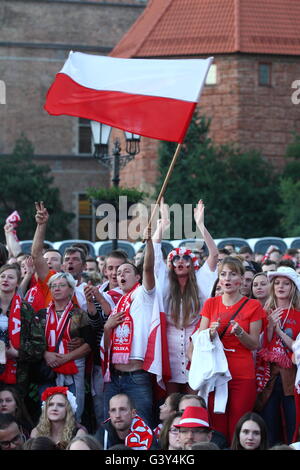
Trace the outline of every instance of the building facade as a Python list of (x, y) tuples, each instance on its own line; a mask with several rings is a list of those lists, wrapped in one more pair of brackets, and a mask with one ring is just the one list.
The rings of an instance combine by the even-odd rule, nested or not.
[(84, 120), (67, 116), (49, 116), (43, 108), (47, 91), (54, 79), (55, 75), (62, 67), (70, 50), (107, 56), (144, 9), (146, 4), (145, 0), (92, 1), (76, 0), (1, 0), (0, 5), (0, 80), (5, 86), (5, 103), (0, 105), (0, 156), (11, 152), (17, 139), (23, 134), (31, 141), (34, 147), (36, 163), (49, 165), (54, 178), (54, 183), (59, 189), (65, 210), (75, 213), (76, 217), (70, 229), (74, 237), (92, 239), (95, 235), (91, 229), (91, 207), (85, 196), (86, 187), (95, 186), (108, 186), (110, 181), (109, 170), (94, 159), (89, 123)]

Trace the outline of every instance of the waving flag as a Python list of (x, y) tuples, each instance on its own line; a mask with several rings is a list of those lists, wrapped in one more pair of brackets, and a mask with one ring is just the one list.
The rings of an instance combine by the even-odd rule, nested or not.
[[(143, 369), (151, 373), (156, 375), (157, 384), (163, 389), (166, 389), (166, 383), (170, 380), (171, 376), (167, 338), (167, 324), (163, 306), (163, 302), (160, 290), (156, 289), (150, 329), (146, 354), (144, 360)], [(158, 280), (156, 278), (156, 285), (158, 284)]]
[(90, 119), (137, 134), (157, 139), (178, 142), (183, 141), (195, 107), (199, 99), (210, 66), (214, 58), (200, 59), (183, 59), (179, 60), (125, 59), (93, 55), (76, 52), (70, 52), (69, 56), (62, 69), (56, 76), (55, 80), (48, 92), (45, 106), (45, 110), (52, 115), (70, 115)]

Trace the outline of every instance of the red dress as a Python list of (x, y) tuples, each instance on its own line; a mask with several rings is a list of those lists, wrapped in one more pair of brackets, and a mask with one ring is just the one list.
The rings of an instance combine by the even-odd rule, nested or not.
[[(240, 417), (248, 411), (252, 411), (256, 397), (255, 365), (252, 351), (246, 348), (234, 334), (231, 334), (231, 327), (230, 325), (221, 340), (224, 346), (224, 350), (228, 363), (228, 367), (233, 379), (228, 384), (228, 400), (225, 414), (217, 414), (213, 413), (213, 392), (209, 398), (209, 408), (211, 423), (213, 428), (221, 432), (231, 441), (234, 431), (235, 426)], [(217, 296), (206, 301), (201, 312), (202, 316), (209, 319), (209, 324), (220, 320), (219, 336), (233, 315), (247, 298), (243, 296), (239, 302), (229, 307), (225, 306), (222, 301), (222, 296)], [(266, 317), (264, 311), (259, 301), (255, 299), (249, 299), (234, 319), (243, 329), (246, 333), (250, 332), (250, 324)]]

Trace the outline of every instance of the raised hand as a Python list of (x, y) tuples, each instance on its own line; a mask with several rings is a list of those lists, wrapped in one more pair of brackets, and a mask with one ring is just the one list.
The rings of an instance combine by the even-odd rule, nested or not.
[(47, 210), (44, 206), (43, 200), (39, 202), (35, 202), (36, 213), (35, 218), (37, 224), (40, 225), (47, 224), (49, 217), (48, 211)]
[(168, 205), (164, 203), (164, 199), (162, 196), (160, 203), (161, 225), (163, 230), (167, 229), (170, 226), (169, 211)]
[(194, 218), (196, 223), (198, 227), (203, 226), (204, 226), (204, 211), (205, 207), (203, 201), (200, 199), (195, 209), (194, 210)]

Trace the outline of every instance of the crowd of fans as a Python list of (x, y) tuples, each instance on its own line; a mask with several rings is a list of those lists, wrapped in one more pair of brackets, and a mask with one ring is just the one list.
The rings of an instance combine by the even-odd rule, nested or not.
[(161, 216), (155, 231), (145, 230), (145, 247), (130, 261), (121, 249), (96, 258), (90, 257), (84, 244), (71, 245), (62, 255), (58, 250), (44, 248), (44, 244), (49, 215), (43, 203), (36, 203), (36, 229), (30, 254), (21, 253), (14, 223), (7, 222), (4, 228), (6, 243), (0, 245), (0, 450), (104, 450), (108, 449), (177, 450), (291, 450), (300, 449), (300, 377), (298, 373), (300, 320), (300, 251), (292, 248), (282, 254), (276, 246), (270, 246), (265, 254), (256, 254), (247, 246), (237, 249), (231, 244), (219, 250), (204, 224), (204, 204), (199, 200), (194, 213), (195, 221), (202, 235), (207, 250), (173, 249), (166, 257), (161, 247), (161, 241), (169, 223), (166, 205), (161, 204)]

